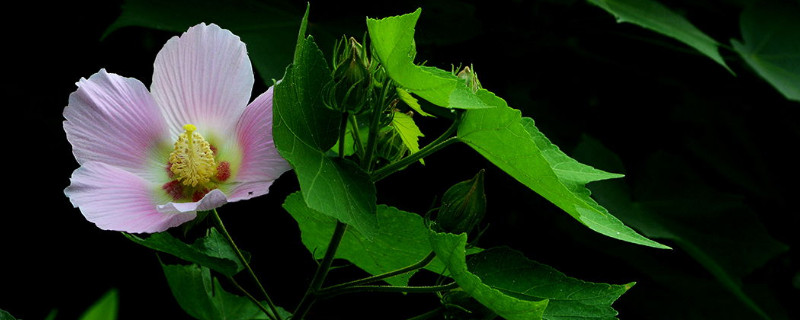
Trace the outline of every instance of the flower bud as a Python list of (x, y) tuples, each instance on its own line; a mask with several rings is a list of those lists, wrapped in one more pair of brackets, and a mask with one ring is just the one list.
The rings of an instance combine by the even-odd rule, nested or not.
[(482, 87), (474, 70), (469, 67), (465, 67), (461, 71), (457, 73), (457, 77), (465, 82), (466, 86), (471, 89), (473, 93), (478, 91)]
[(460, 182), (454, 185), (447, 190), (442, 197), (441, 204), (437, 214), (436, 221), (437, 226), (444, 231), (452, 233), (468, 233), (480, 223), (485, 215), (486, 209), (486, 197), (484, 191), (484, 170), (480, 170), (472, 179)]
[(353, 114), (359, 114), (367, 104), (371, 83), (370, 61), (365, 49), (356, 39), (351, 37), (348, 39), (343, 37), (336, 45), (335, 54), (333, 61), (333, 82), (329, 85), (325, 103), (329, 108), (342, 112), (347, 112)]

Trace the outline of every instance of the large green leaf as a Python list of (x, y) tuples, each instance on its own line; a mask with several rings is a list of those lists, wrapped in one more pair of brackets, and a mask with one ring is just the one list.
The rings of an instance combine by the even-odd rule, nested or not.
[(467, 262), (469, 271), (479, 277), (483, 283), (508, 295), (527, 300), (549, 300), (542, 319), (556, 320), (569, 319), (584, 319), (589, 320), (614, 319), (618, 312), (610, 305), (635, 284), (614, 285), (601, 283), (593, 283), (569, 277), (549, 266), (528, 259), (521, 253), (508, 248), (492, 248), (484, 251), (471, 257)]
[(646, 238), (625, 225), (590, 197), (590, 192), (584, 185), (589, 182), (619, 177), (622, 175), (607, 173), (579, 163), (562, 152), (545, 137), (534, 125), (533, 120), (521, 117), (520, 111), (510, 108), (499, 98), (488, 92), (479, 92), (478, 96), (499, 106), (502, 101), (502, 106), (490, 109), (467, 110), (458, 129), (458, 138), (473, 148), (498, 167), (569, 214), (580, 222), (598, 233), (621, 240), (657, 248), (669, 248)]
[(741, 56), (755, 71), (788, 99), (800, 102), (800, 3), (784, 2), (779, 5), (773, 1), (757, 1), (743, 11), (740, 20), (740, 25), (743, 43), (736, 40), (732, 40), (733, 47)]
[(323, 90), (326, 84), (331, 81), (331, 74), (323, 55), (310, 36), (303, 37), (305, 22), (302, 24), (293, 64), (287, 68), (283, 81), (275, 86), (274, 97), (274, 124), (273, 133), (276, 146), (281, 155), (291, 164), (297, 176), (304, 199), (308, 206), (351, 226), (367, 235), (374, 233), (376, 221), (375, 214), (376, 190), (368, 175), (350, 160), (328, 156), (326, 152), (336, 143), (341, 115), (325, 107), (321, 99)]
[[(519, 297), (509, 294), (503, 290), (493, 287), (483, 282), (482, 279), (468, 270), (466, 259), (466, 247), (467, 235), (463, 233), (459, 235), (444, 233), (438, 233), (431, 231), (430, 236), (431, 245), (438, 258), (442, 260), (447, 267), (450, 275), (462, 289), (479, 302), (507, 320), (524, 320), (541, 319), (548, 304), (548, 299), (539, 299), (533, 300)], [(509, 274), (512, 278), (516, 274)]]
[[(202, 320), (236, 320), (259, 319), (270, 319), (267, 315), (249, 299), (225, 291), (217, 279), (212, 277), (210, 269), (193, 264), (189, 265), (173, 265), (161, 264), (169, 285), (175, 298), (180, 306), (192, 317)], [(291, 314), (278, 307), (278, 311), (283, 318), (287, 318)]]
[(628, 22), (676, 39), (692, 47), (721, 65), (730, 71), (728, 67), (718, 51), (719, 43), (698, 29), (685, 18), (656, 1), (652, 0), (587, 0), (592, 4), (596, 5), (615, 16), (619, 23)]
[(119, 298), (116, 290), (113, 289), (108, 292), (85, 311), (83, 315), (78, 320), (116, 320), (118, 313)]
[(122, 13), (109, 27), (105, 32), (104, 37), (121, 28), (131, 26), (144, 27), (174, 32), (184, 32), (190, 27), (201, 22), (215, 23), (241, 37), (242, 41), (246, 43), (248, 52), (256, 69), (264, 81), (271, 84), (271, 80), (279, 78), (287, 65), (291, 62), (299, 14), (283, 10), (258, 1), (250, 0), (238, 0), (222, 2), (211, 0), (203, 0), (199, 1), (189, 0), (165, 1), (148, 0), (126, 0), (122, 6)]
[[(370, 241), (357, 230), (347, 230), (336, 253), (336, 258), (345, 259), (371, 274), (381, 274), (411, 265), (425, 258), (432, 250), (428, 236), (428, 230), (421, 216), (381, 204), (377, 209), (377, 217), (378, 227), (377, 232)], [(309, 251), (315, 254), (316, 258), (321, 259), (325, 252), (336, 225), (336, 220), (307, 207), (298, 193), (294, 193), (285, 199), (283, 206), (296, 220), (301, 231), (302, 241)], [(393, 285), (407, 285), (409, 279), (414, 273), (409, 273), (384, 280)], [(441, 273), (445, 268), (441, 261), (435, 260), (425, 268)]]
[(208, 232), (206, 236), (199, 239), (190, 245), (174, 237), (167, 232), (155, 233), (145, 238), (130, 234), (124, 234), (126, 237), (134, 242), (154, 250), (170, 254), (187, 261), (199, 264), (212, 269), (225, 275), (231, 276), (243, 270), (244, 266), (225, 237), (212, 228)]
[[(740, 198), (714, 190), (697, 179), (698, 174), (693, 172), (682, 160), (659, 153), (646, 163), (647, 170), (644, 174), (637, 190), (647, 190), (634, 193), (621, 181), (604, 182), (594, 187), (596, 197), (603, 200), (626, 223), (635, 227), (649, 237), (672, 241), (707, 270), (738, 300), (737, 304), (750, 310), (756, 316), (766, 319), (771, 318), (750, 296), (744, 289), (741, 279), (789, 248), (770, 236), (754, 214)], [(605, 167), (622, 168), (621, 162), (614, 154), (594, 140), (587, 139), (579, 145), (576, 153), (604, 162)], [(658, 276), (662, 276), (663, 270), (658, 270)]]
[(417, 9), (414, 13), (380, 19), (367, 19), (367, 25), (374, 52), (391, 78), (402, 88), (417, 95), (434, 104), (442, 107), (468, 109), (494, 107), (477, 98), (474, 93), (465, 86), (464, 82), (451, 73), (434, 67), (420, 66), (413, 64), (416, 53), (414, 37), (416, 23), (421, 13), (421, 9)]

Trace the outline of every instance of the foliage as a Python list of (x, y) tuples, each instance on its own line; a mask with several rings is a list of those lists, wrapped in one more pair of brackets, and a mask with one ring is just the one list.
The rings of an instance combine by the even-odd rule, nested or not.
[[(422, 315), (448, 317), (458, 312), (510, 319), (615, 319), (619, 313), (612, 304), (637, 294), (632, 281), (639, 276), (679, 293), (725, 292), (719, 305), (733, 302), (748, 315), (767, 319), (787, 317), (782, 308), (768, 303), (771, 293), (746, 287), (745, 278), (789, 249), (762, 226), (756, 213), (741, 199), (703, 186), (691, 169), (663, 153), (650, 154), (646, 169), (623, 181), (624, 160), (594, 139), (585, 136), (571, 157), (543, 133), (549, 125), (541, 119), (533, 120), (527, 109), (517, 109), (479, 82), (473, 68), (442, 69), (425, 62), (417, 22), (425, 15), (425, 7), (404, 15), (367, 19), (360, 32), (367, 32), (359, 46), (360, 79), (342, 79), (347, 63), (335, 63), (314, 36), (313, 9), (307, 7), (304, 15), (245, 0), (229, 3), (230, 10), (216, 10), (210, 1), (191, 5), (180, 0), (166, 4), (142, 0), (129, 0), (105, 36), (128, 25), (178, 32), (204, 18), (240, 34), (264, 83), (280, 78), (274, 87), (274, 134), (276, 148), (291, 165), (299, 188), (283, 199), (283, 208), (297, 224), (302, 243), (319, 265), (304, 295), (290, 311), (274, 304), (261, 282), (214, 210), (212, 225), (195, 224), (194, 239), (171, 231), (147, 236), (124, 235), (130, 240), (158, 252), (166, 279), (179, 306), (196, 319), (304, 319), (317, 302), (362, 292), (423, 293), (440, 305)], [(566, 212), (566, 220), (546, 218), (541, 207), (522, 207), (530, 201), (515, 200), (524, 218), (537, 223), (562, 222), (568, 232), (559, 233), (553, 244), (538, 242), (528, 247), (549, 249), (563, 243), (576, 243), (632, 264), (641, 274), (606, 279), (614, 284), (583, 281), (527, 257), (541, 258), (536, 251), (511, 249), (507, 243), (480, 250), (485, 221), (475, 232), (446, 233), (432, 219), (443, 204), (436, 200), (427, 212), (401, 209), (404, 203), (384, 204), (381, 181), (411, 168), (426, 170), (425, 160), (453, 149), (459, 144), (491, 169), (480, 172), (482, 194), (484, 179), (503, 178), (540, 199), (544, 210)], [(596, 12), (605, 11), (623, 21), (668, 37), (672, 46), (687, 46), (726, 69), (729, 77), (745, 74), (748, 67), (790, 101), (800, 101), (800, 43), (798, 3), (755, 2), (741, 9), (741, 39), (732, 39), (730, 49), (679, 12), (656, 1), (589, 0)], [(675, 282), (656, 258), (678, 251), (714, 278), (701, 289), (690, 284), (693, 275), (675, 270)], [(336, 258), (362, 271), (362, 278), (331, 284), (326, 280)], [(402, 189), (406, 196), (433, 200), (443, 195), (418, 194), (416, 188), (425, 181), (411, 181)], [(487, 196), (486, 218), (497, 222), (506, 213)], [(87, 315), (116, 309), (116, 295), (102, 300)], [(358, 108), (331, 108), (330, 96), (356, 100)], [(239, 285), (236, 278), (249, 277), (260, 292)], [(428, 125), (435, 122), (448, 127), (438, 136)], [(188, 8), (178, 19), (170, 18)]]

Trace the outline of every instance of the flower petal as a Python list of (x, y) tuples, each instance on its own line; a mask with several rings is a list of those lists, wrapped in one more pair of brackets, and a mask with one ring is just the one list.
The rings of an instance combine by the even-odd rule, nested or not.
[(247, 54), (245, 45), (238, 36), (214, 24), (200, 24), (191, 28), (180, 37), (173, 37), (168, 41), (157, 55), (154, 65), (154, 73), (151, 91), (169, 124), (172, 135), (177, 136), (182, 130), (182, 126), (189, 123), (196, 125), (201, 131), (211, 128), (216, 132), (227, 132), (232, 129), (250, 98), (254, 80), (253, 70)]
[(189, 202), (179, 203), (171, 202), (158, 206), (158, 211), (169, 214), (177, 214), (200, 211), (210, 210), (221, 206), (228, 202), (228, 200), (224, 193), (218, 189), (213, 189), (200, 200), (196, 202)]
[(73, 172), (70, 186), (65, 189), (65, 193), (75, 207), (79, 208), (88, 221), (95, 223), (100, 229), (122, 231), (136, 233), (150, 233), (159, 232), (179, 225), (195, 218), (196, 214), (192, 213), (174, 214), (159, 212), (154, 197), (154, 189), (158, 187), (138, 176), (120, 168), (108, 164), (90, 161), (85, 163)]
[(69, 103), (63, 113), (66, 120), (63, 125), (67, 138), (72, 145), (75, 158), (81, 164), (91, 161), (103, 162), (134, 171), (156, 164), (147, 162), (158, 161), (149, 157), (154, 146), (166, 142), (167, 134), (165, 122), (151, 95), (140, 81), (132, 78), (125, 78), (102, 69), (87, 80), (82, 78), (77, 84), (79, 88), (69, 96)]
[[(245, 110), (237, 125), (237, 136), (242, 152), (242, 159), (235, 178), (234, 183), (246, 183), (259, 182), (263, 184), (255, 189), (249, 187), (244, 189), (235, 187), (231, 194), (232, 199), (245, 199), (266, 193), (270, 184), (282, 174), (290, 169), (288, 162), (280, 156), (275, 146), (272, 133), (273, 116), (272, 105), (273, 88), (272, 87), (255, 99)], [(252, 191), (253, 195), (247, 196)], [(249, 189), (245, 192), (241, 190)]]

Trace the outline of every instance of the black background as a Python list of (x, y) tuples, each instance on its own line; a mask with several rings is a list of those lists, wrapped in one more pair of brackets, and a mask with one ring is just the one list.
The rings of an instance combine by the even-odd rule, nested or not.
[[(457, 16), (464, 3), (453, 1), (361, 5), (312, 1), (311, 22), (322, 24), (340, 18), (358, 22), (365, 16), (380, 17), (405, 13), (424, 7), (418, 29), (418, 55), (436, 67), (449, 68), (450, 63), (474, 64), (483, 85), (537, 121), (537, 126), (568, 154), (584, 133), (593, 136), (620, 155), (626, 166), (628, 178), (633, 180), (649, 154), (667, 152), (701, 172), (697, 179), (716, 189), (744, 196), (773, 237), (792, 246), (799, 220), (795, 205), (796, 157), (791, 155), (797, 145), (799, 104), (787, 101), (752, 73), (729, 51), (722, 51), (738, 76), (678, 43), (630, 25), (616, 24), (610, 15), (581, 1), (496, 1), (465, 4), (476, 9), (466, 18)], [(126, 27), (99, 41), (104, 30), (120, 13), (120, 1), (50, 4), (29, 3), (17, 10), (7, 10), (4, 38), (5, 65), (4, 82), (5, 140), (6, 205), (0, 220), (0, 308), (21, 319), (39, 319), (58, 308), (58, 319), (73, 319), (111, 287), (119, 290), (121, 319), (188, 319), (172, 297), (155, 254), (114, 232), (99, 230), (73, 209), (63, 192), (76, 165), (62, 128), (62, 112), (77, 80), (103, 69), (149, 83), (155, 54), (173, 33)], [(413, 212), (425, 212), (433, 198), (455, 182), (469, 178), (481, 168), (487, 168), (488, 224), (481, 246), (507, 245), (579, 279), (609, 283), (639, 282), (614, 305), (623, 319), (659, 318), (659, 308), (668, 308), (669, 298), (661, 304), (643, 300), (665, 290), (640, 271), (608, 253), (634, 246), (595, 234), (493, 167), (465, 146), (457, 145), (427, 159), (427, 167), (414, 166), (400, 177), (391, 177), (379, 183), (379, 201)], [(269, 196), (226, 206), (220, 211), (240, 246), (254, 254), (253, 264), (278, 305), (290, 308), (297, 303), (315, 266), (301, 243), (296, 225), (279, 206), (285, 196), (297, 189), (295, 177), (288, 172), (273, 187)], [(432, 296), (377, 295), (335, 299), (315, 305), (313, 319), (371, 319), (369, 310), (382, 310), (393, 319), (408, 318), (438, 305)], [(711, 1), (708, 6), (670, 0), (686, 9), (689, 19), (717, 39), (738, 38), (738, 6)], [(774, 303), (796, 317), (797, 290), (789, 284), (798, 267), (796, 250), (784, 253), (757, 271), (757, 277), (780, 297)], [(699, 141), (701, 148), (711, 148), (734, 171), (758, 174), (775, 192), (768, 199), (731, 181), (687, 144)], [(644, 252), (660, 261), (668, 261), (704, 279), (714, 278), (683, 252), (638, 248), (630, 252)], [(444, 128), (442, 123), (425, 119), (419, 123), (430, 140)], [(358, 271), (333, 271), (332, 280), (354, 278)], [(746, 136), (755, 146), (742, 147), (735, 135)], [(255, 94), (267, 88), (258, 83)], [(302, 3), (291, 4), (300, 13)]]

